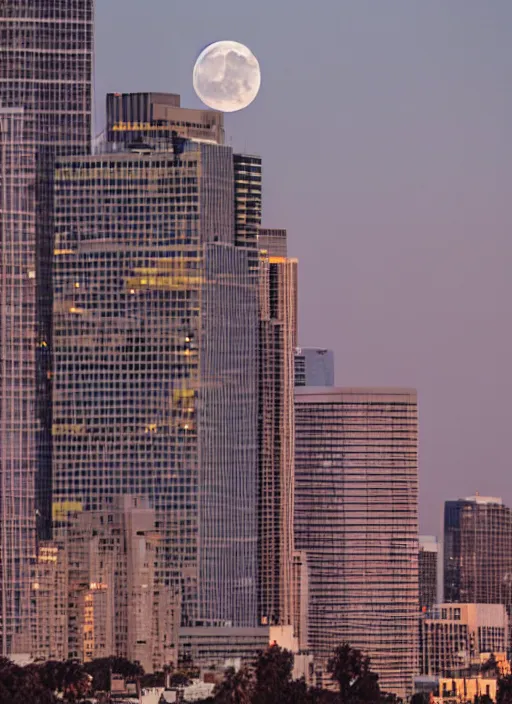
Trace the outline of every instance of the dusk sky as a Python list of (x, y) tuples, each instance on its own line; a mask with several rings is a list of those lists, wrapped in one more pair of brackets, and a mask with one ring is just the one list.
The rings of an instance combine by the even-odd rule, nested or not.
[(341, 386), (411, 386), (418, 389), (420, 406), (420, 530), (438, 534), (442, 501), (471, 494), (498, 495), (512, 506), (511, 456), (512, 420), (512, 0), (261, 0), (252, 3), (242, 0), (97, 0), (96, 116), (102, 126), (106, 91), (164, 91), (180, 93), (184, 107), (201, 106), (192, 88), (192, 69), (198, 53), (210, 42), (228, 38), (247, 44), (259, 59), (263, 74), (261, 95), (246, 111), (225, 116), (228, 140), (236, 149), (262, 155), (264, 170), (264, 225), (288, 228), (290, 255), (299, 257), (300, 344), (334, 348), (336, 360), (336, 383)]

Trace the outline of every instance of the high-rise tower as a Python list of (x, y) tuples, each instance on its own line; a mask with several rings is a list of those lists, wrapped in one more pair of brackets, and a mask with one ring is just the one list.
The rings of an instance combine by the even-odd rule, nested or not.
[[(88, 152), (90, 143), (93, 30), (93, 0), (4, 0), (0, 4), (0, 104), (4, 109), (2, 116), (2, 244), (4, 273), (0, 303), (3, 336), (0, 351), (0, 363), (2, 367), (0, 441), (0, 474), (1, 486), (0, 509), (1, 539), (0, 616), (1, 646), (3, 655), (27, 645), (20, 634), (26, 630), (26, 611), (28, 604), (26, 586), (30, 581), (28, 560), (33, 561), (34, 531), (37, 510), (37, 528), (41, 538), (49, 537), (51, 530), (51, 324), (52, 302), (51, 266), (53, 251), (53, 168), (56, 155)], [(16, 524), (11, 526), (10, 511)]]
[(61, 160), (56, 175), (56, 233), (54, 323), (55, 363), (54, 410), (54, 493), (61, 515), (77, 504), (93, 510), (118, 494), (134, 494), (147, 497), (155, 509), (164, 544), (158, 578), (182, 589), (182, 625), (218, 625), (251, 626), (256, 624), (257, 527), (257, 289), (250, 281), (247, 253), (234, 246), (233, 156), (230, 147), (196, 141), (163, 142), (110, 148), (95, 156)]
[(309, 642), (320, 670), (337, 645), (346, 641), (369, 656), (384, 690), (405, 697), (411, 692), (417, 666), (418, 644), (418, 448), (417, 400), (415, 391), (404, 389), (349, 389), (304, 387), (295, 389), (296, 454), (295, 459), (295, 537), (297, 549), (307, 552), (310, 573), (309, 588)]
[(297, 339), (297, 260), (275, 255), (270, 243), (266, 242), (267, 249), (260, 249), (260, 353), (259, 376), (259, 482), (259, 600), (260, 622), (287, 626), (293, 623), (295, 612), (292, 571), (294, 544), (293, 517), (294, 495), (294, 447), (295, 437), (294, 414), (294, 351)]
[(509, 616), (512, 612), (512, 510), (503, 504), (501, 498), (477, 496), (445, 502), (443, 559), (444, 569), (444, 601), (449, 602), (502, 604), (506, 606)]

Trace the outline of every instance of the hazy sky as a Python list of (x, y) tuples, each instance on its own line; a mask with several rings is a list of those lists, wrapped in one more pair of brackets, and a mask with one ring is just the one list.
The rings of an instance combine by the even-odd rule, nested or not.
[(235, 148), (261, 154), (264, 161), (264, 225), (288, 228), (290, 253), (300, 259), (300, 343), (335, 349), (337, 385), (400, 385), (417, 387), (420, 400), (420, 463), (421, 529), (437, 533), (442, 501), (474, 493), (500, 495), (512, 505), (511, 457), (512, 437), (512, 0), (480, 0), (216, 0), (97, 0), (97, 117), (101, 123), (105, 92), (157, 90), (181, 93), (183, 106), (200, 106), (193, 92), (191, 74), (196, 55), (210, 42), (228, 38), (247, 44), (259, 58), (263, 73), (261, 95), (248, 110), (226, 117), (227, 131)]

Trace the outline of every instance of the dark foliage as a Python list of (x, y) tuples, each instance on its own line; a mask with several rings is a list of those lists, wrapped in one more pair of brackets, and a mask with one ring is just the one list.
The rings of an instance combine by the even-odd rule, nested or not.
[(0, 658), (0, 704), (42, 704), (57, 704), (57, 700), (54, 694), (43, 685), (35, 668), (21, 668), (5, 658)]
[(110, 691), (110, 682), (111, 674), (117, 674), (122, 676), (128, 681), (134, 681), (138, 678), (144, 676), (144, 670), (140, 664), (132, 662), (124, 658), (113, 657), (97, 659), (85, 664), (84, 668), (87, 673), (92, 676), (92, 687), (94, 691)]
[(498, 685), (497, 699), (496, 700), (497, 704), (512, 704), (512, 675), (507, 675), (499, 680)]
[(278, 696), (280, 702), (287, 702), (289, 698), (289, 692), (292, 679), (292, 675), (294, 659), (292, 653), (276, 645), (272, 645), (264, 652), (260, 654), (255, 664), (255, 674), (256, 682), (253, 700), (253, 704), (273, 704)]
[(370, 670), (370, 659), (364, 656), (360, 650), (356, 649), (346, 643), (337, 647), (328, 663), (328, 670), (333, 680), (339, 686), (340, 700), (343, 704), (366, 702), (378, 702), (382, 699), (378, 683), (378, 676)]
[(424, 693), (416, 693), (412, 696), (410, 704), (429, 704), (429, 695)]
[(253, 679), (252, 674), (248, 668), (245, 667), (237, 672), (234, 668), (229, 668), (226, 672), (224, 680), (215, 688), (214, 695), (214, 701), (218, 704), (252, 704), (253, 686)]
[(144, 675), (140, 678), (141, 688), (148, 688), (165, 687), (165, 673), (161, 672), (157, 672), (155, 673), (148, 673)]

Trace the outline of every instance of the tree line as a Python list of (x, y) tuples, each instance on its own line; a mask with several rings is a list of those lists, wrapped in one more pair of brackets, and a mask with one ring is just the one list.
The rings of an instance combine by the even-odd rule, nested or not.
[[(254, 663), (243, 666), (239, 671), (229, 668), (209, 699), (203, 700), (202, 704), (399, 704), (400, 700), (394, 695), (381, 692), (378, 675), (371, 670), (371, 661), (359, 650), (345, 643), (337, 647), (328, 662), (327, 670), (334, 686), (332, 691), (308, 685), (304, 679), (293, 680), (294, 657), (291, 652), (274, 645), (258, 655)], [(139, 663), (133, 663), (123, 658), (112, 657), (95, 660), (82, 665), (76, 661), (35, 663), (22, 667), (5, 658), (0, 658), (0, 704), (87, 704), (89, 697), (108, 704), (112, 674), (120, 675), (128, 681), (136, 682), (143, 688), (164, 686), (166, 673), (145, 674)], [(171, 687), (185, 686), (200, 673), (190, 662), (170, 674)], [(512, 704), (512, 675), (499, 679), (497, 704)], [(410, 704), (429, 704), (429, 695), (415, 694)], [(473, 704), (485, 704), (487, 697), (483, 697)]]

